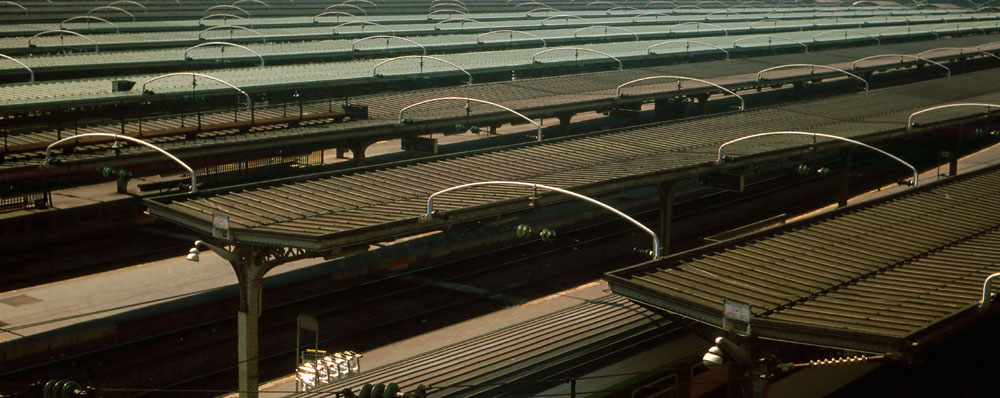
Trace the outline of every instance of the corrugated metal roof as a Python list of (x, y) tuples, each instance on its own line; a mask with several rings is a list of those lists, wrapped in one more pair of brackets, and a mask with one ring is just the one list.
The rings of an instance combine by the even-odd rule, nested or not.
[(724, 300), (728, 299), (750, 304), (755, 332), (766, 337), (859, 350), (904, 349), (940, 328), (947, 330), (957, 326), (946, 321), (964, 313), (974, 315), (985, 277), (1000, 268), (1000, 203), (994, 199), (1000, 192), (1000, 168), (996, 167), (970, 176), (946, 180), (871, 203), (858, 204), (815, 219), (809, 219), (771, 230), (607, 274), (613, 292), (720, 327)]
[[(990, 71), (917, 84), (926, 97), (908, 95), (914, 88), (892, 89), (672, 123), (666, 123), (524, 145), (407, 165), (329, 174), (187, 194), (175, 195), (147, 200), (151, 214), (209, 232), (213, 213), (228, 214), (237, 240), (314, 249), (328, 248), (351, 243), (350, 239), (368, 239), (356, 229), (374, 229), (404, 222), (415, 229), (429, 229), (435, 225), (418, 225), (417, 218), (424, 213), (426, 198), (433, 192), (459, 184), (488, 180), (528, 181), (594, 193), (613, 184), (643, 176), (687, 173), (686, 168), (700, 167), (714, 170), (715, 151), (722, 142), (749, 134), (777, 130), (815, 131), (856, 138), (870, 134), (905, 131), (907, 116), (913, 111), (942, 102), (933, 98), (954, 89), (973, 98), (980, 94), (996, 97), (995, 84), (1000, 83), (1000, 76)], [(500, 201), (528, 196), (528, 190), (492, 187), (475, 188), (442, 197), (436, 207), (444, 212), (496, 204)], [(726, 148), (726, 154), (744, 156), (809, 145), (810, 139), (782, 137), (743, 141)], [(816, 109), (808, 114), (800, 110)], [(894, 121), (885, 124), (883, 117)]]

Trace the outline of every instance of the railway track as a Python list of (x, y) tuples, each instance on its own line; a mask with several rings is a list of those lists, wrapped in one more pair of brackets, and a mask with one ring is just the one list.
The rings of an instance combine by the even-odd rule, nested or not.
[[(635, 233), (629, 227), (607, 233), (605, 224), (601, 223), (566, 233), (556, 243), (528, 242), (402, 274), (327, 291), (316, 285), (314, 294), (265, 307), (260, 330), (261, 341), (270, 342), (261, 349), (261, 369), (264, 380), (287, 374), (293, 362), (295, 318), (300, 313), (308, 313), (320, 319), (322, 330), (336, 331), (323, 336), (323, 346), (363, 351), (415, 333), (577, 285), (596, 278), (606, 269), (606, 264), (620, 264), (638, 261), (645, 256), (622, 248), (621, 238)], [(202, 312), (226, 314), (218, 318), (150, 335), (124, 343), (29, 366), (0, 375), (5, 384), (41, 381), (56, 378), (72, 378), (96, 387), (113, 389), (128, 386), (140, 386), (144, 389), (232, 389), (230, 373), (235, 374), (235, 334), (233, 328), (232, 299), (213, 306), (226, 309), (217, 311), (201, 308)], [(615, 251), (624, 254), (608, 257), (595, 247), (609, 242), (618, 247)], [(282, 300), (289, 292), (269, 292), (269, 300)], [(102, 396), (127, 396), (146, 395), (116, 392)], [(299, 293), (303, 288), (287, 288)], [(171, 396), (166, 393), (151, 396)]]

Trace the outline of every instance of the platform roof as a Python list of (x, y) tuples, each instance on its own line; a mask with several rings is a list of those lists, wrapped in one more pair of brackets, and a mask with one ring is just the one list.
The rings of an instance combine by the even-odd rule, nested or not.
[[(433, 222), (420, 222), (429, 195), (439, 190), (461, 184), (487, 180), (513, 180), (552, 185), (592, 195), (719, 171), (715, 152), (722, 142), (749, 134), (777, 130), (797, 130), (828, 133), (858, 139), (874, 139), (911, 134), (906, 128), (908, 114), (926, 107), (957, 100), (986, 102), (1000, 100), (1000, 75), (987, 71), (870, 92), (669, 123), (663, 123), (410, 162), (265, 182), (147, 199), (146, 203), (152, 215), (211, 235), (213, 214), (229, 215), (234, 241), (251, 244), (290, 247), (319, 251), (388, 239), (442, 228), (447, 224), (474, 220), (528, 209), (530, 189), (491, 186), (452, 193), (436, 200), (436, 208), (450, 216), (448, 220), (439, 217)], [(812, 142), (808, 137), (779, 137), (738, 143), (725, 152), (747, 158), (788, 151), (800, 151)], [(930, 117), (935, 120), (983, 117), (976, 110), (958, 109)], [(566, 197), (543, 194), (540, 200), (562, 200)], [(820, 139), (819, 146), (835, 145)]]
[[(913, 352), (982, 318), (978, 308), (985, 277), (1000, 270), (1000, 203), (995, 199), (1000, 192), (1000, 166), (937, 182), (877, 200), (862, 203), (772, 229), (608, 273), (605, 277), (614, 292), (655, 308), (721, 328), (725, 299), (751, 305), (750, 331), (753, 336), (813, 345), (870, 352)], [(746, 330), (741, 322), (729, 322), (739, 330)]]

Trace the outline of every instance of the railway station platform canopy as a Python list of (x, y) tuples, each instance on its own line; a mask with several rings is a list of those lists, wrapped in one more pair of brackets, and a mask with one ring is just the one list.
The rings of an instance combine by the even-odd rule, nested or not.
[[(784, 130), (828, 133), (876, 144), (883, 140), (911, 136), (962, 121), (983, 120), (984, 109), (946, 109), (924, 117), (919, 128), (908, 129), (909, 115), (924, 108), (954, 102), (996, 102), (1000, 95), (996, 88), (1000, 77), (991, 70), (867, 92), (727, 114), (554, 139), (499, 148), (398, 163), (150, 198), (145, 200), (150, 214), (212, 237), (215, 216), (229, 217), (229, 243), (303, 250), (302, 256), (332, 255), (344, 248), (381, 242), (529, 209), (534, 205), (570, 200), (567, 196), (541, 191), (534, 196), (531, 188), (484, 186), (447, 194), (434, 200), (440, 215), (422, 222), (429, 195), (446, 188), (479, 181), (519, 181), (550, 185), (592, 196), (718, 172), (717, 149), (726, 141), (756, 133)], [(802, 153), (814, 146), (809, 137), (780, 136), (741, 142), (727, 147), (726, 154), (735, 157), (737, 166)], [(843, 143), (817, 137), (815, 150), (846, 148)], [(901, 177), (910, 171), (900, 166)]]
[[(817, 217), (804, 219), (775, 228), (608, 273), (605, 277), (613, 291), (652, 308), (723, 329), (724, 299), (750, 305), (749, 335), (757, 338), (874, 353), (910, 354), (997, 313), (983, 281), (1000, 270), (1000, 203), (995, 200), (1000, 191), (1000, 168), (993, 167), (959, 177), (943, 180), (874, 201), (860, 203)], [(743, 333), (745, 325), (737, 322), (736, 332)], [(987, 306), (980, 308), (985, 293)]]

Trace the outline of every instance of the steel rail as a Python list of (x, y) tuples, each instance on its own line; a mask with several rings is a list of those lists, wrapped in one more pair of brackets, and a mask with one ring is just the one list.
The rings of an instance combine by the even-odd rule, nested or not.
[(761, 81), (763, 73), (779, 69), (798, 67), (810, 67), (811, 69), (810, 73), (814, 74), (817, 67), (835, 71), (842, 73), (848, 76), (859, 80), (863, 82), (865, 86), (865, 91), (869, 91), (869, 85), (868, 81), (853, 73), (834, 67), (825, 65), (813, 64), (787, 64), (766, 68), (757, 72), (756, 80), (759, 85)]
[(818, 133), (795, 131), (778, 131), (753, 134), (727, 141), (720, 145), (718, 149), (718, 155), (716, 160), (716, 164), (721, 165), (723, 162), (723, 149), (728, 145), (745, 140), (759, 137), (775, 135), (795, 135), (812, 136), (815, 144), (815, 137), (821, 137), (840, 140), (867, 148), (882, 154), (910, 168), (913, 172), (913, 187), (918, 186), (918, 170), (909, 163), (883, 150), (856, 140), (834, 135)]
[(437, 196), (460, 189), (478, 186), (493, 185), (507, 185), (532, 187), (536, 192), (538, 188), (553, 191), (574, 197), (596, 205), (613, 213), (625, 219), (651, 236), (653, 241), (652, 256), (654, 261), (660, 259), (660, 242), (655, 232), (650, 229), (640, 222), (620, 211), (602, 202), (584, 195), (565, 189), (541, 184), (524, 182), (510, 181), (484, 181), (459, 185), (441, 190), (430, 195), (427, 200), (427, 213), (422, 217), (422, 221), (428, 221), (432, 220), (434, 212), (433, 207), (433, 199)]
[(406, 55), (392, 58), (380, 62), (371, 68), (372, 77), (377, 77), (377, 68), (387, 63), (403, 59), (411, 59), (415, 58), (420, 59), (420, 74), (423, 74), (423, 60), (424, 58), (435, 60), (451, 66), (465, 73), (468, 77), (468, 84), (472, 86), (473, 82), (471, 73), (465, 69), (458, 65), (446, 60), (432, 56), (420, 55)]
[(576, 52), (575, 56), (578, 58), (579, 51), (591, 52), (605, 56), (614, 60), (618, 62), (618, 70), (623, 70), (623, 64), (621, 60), (609, 54), (596, 50), (586, 48), (574, 47), (560, 47), (556, 48), (552, 48), (540, 51), (532, 55), (529, 62), (533, 64), (540, 62), (536, 61), (536, 56), (551, 52), (571, 50)]
[(856, 70), (858, 63), (863, 61), (880, 58), (893, 57), (899, 57), (900, 64), (902, 64), (904, 58), (909, 58), (933, 64), (942, 68), (947, 72), (947, 76), (951, 78), (951, 69), (944, 65), (938, 62), (929, 59), (914, 55), (904, 54), (879, 54), (858, 59), (852, 62), (852, 70)]
[(681, 90), (681, 80), (687, 80), (694, 81), (710, 85), (717, 88), (738, 98), (741, 103), (739, 110), (745, 110), (745, 102), (742, 96), (725, 87), (709, 81), (691, 77), (666, 75), (662, 75), (658, 76), (653, 76), (640, 78), (629, 81), (617, 86), (615, 98), (620, 98), (622, 95), (622, 89), (626, 86), (643, 81), (663, 79), (677, 79), (678, 90)]
[(48, 166), (51, 160), (51, 149), (56, 146), (65, 142), (79, 139), (85, 137), (109, 137), (117, 139), (122, 139), (140, 144), (155, 150), (169, 158), (183, 167), (191, 176), (191, 193), (197, 193), (197, 177), (195, 172), (190, 166), (162, 148), (145, 141), (132, 137), (118, 134), (102, 133), (84, 133), (57, 140), (46, 147), (45, 154), (45, 159), (43, 165)]
[(536, 127), (538, 136), (536, 141), (542, 141), (542, 126), (530, 118), (508, 107), (489, 101), (480, 99), (465, 97), (440, 97), (422, 101), (412, 104), (400, 109), (397, 124), (403, 124), (404, 122), (403, 113), (409, 109), (421, 105), (433, 102), (448, 100), (453, 100), (466, 101), (466, 110), (469, 111), (469, 102), (475, 102), (495, 106), (513, 114), (527, 121)]
[(957, 107), (986, 107), (986, 114), (989, 115), (990, 108), (1000, 108), (1000, 105), (987, 103), (957, 103), (955, 104), (946, 104), (927, 108), (911, 113), (908, 118), (907, 123), (907, 127), (908, 129), (915, 125), (913, 121), (914, 117), (921, 114), (938, 110)]
[(255, 55), (259, 58), (261, 63), (260, 66), (264, 68), (265, 64), (264, 57), (257, 52), (245, 46), (237, 44), (221, 41), (215, 41), (211, 42), (208, 42), (195, 45), (184, 50), (183, 56), (185, 60), (191, 60), (192, 58), (188, 56), (188, 52), (194, 49), (209, 46), (229, 46), (239, 48), (247, 51)]

